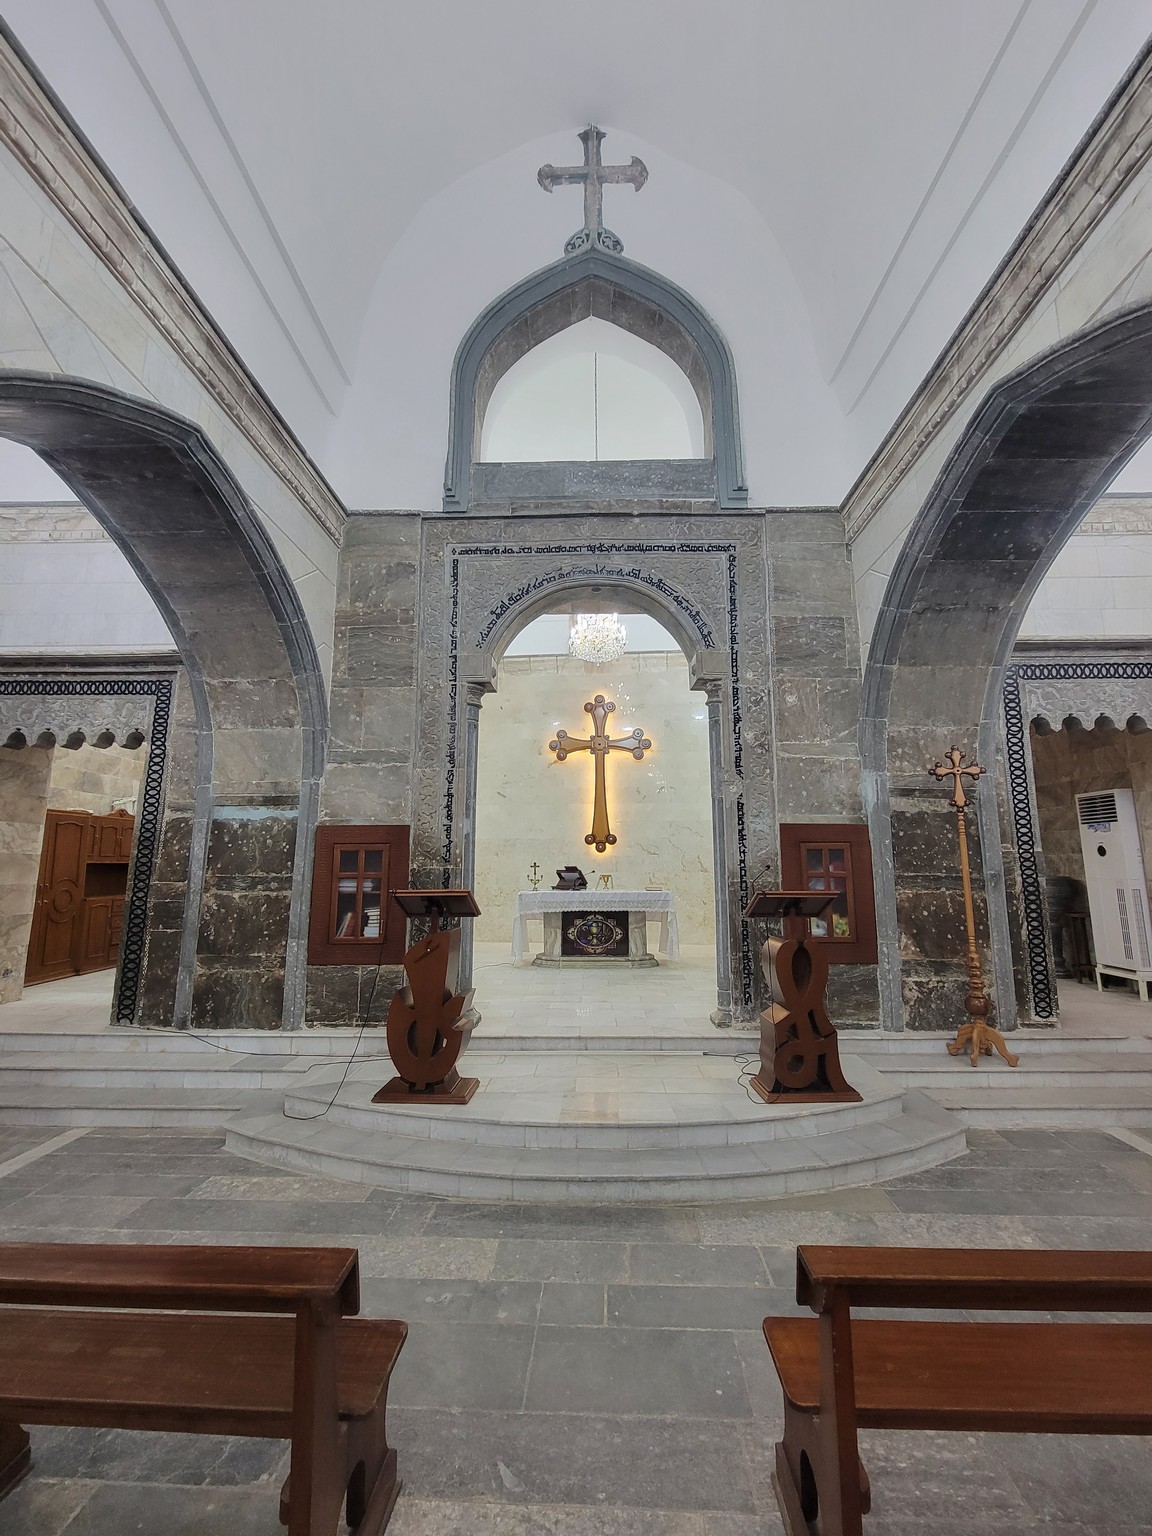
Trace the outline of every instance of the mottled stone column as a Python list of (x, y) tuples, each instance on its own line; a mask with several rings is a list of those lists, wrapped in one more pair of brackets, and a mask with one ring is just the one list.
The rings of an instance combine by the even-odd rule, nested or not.
[(717, 1006), (711, 1016), (711, 1021), (722, 1028), (732, 1024), (732, 949), (726, 826), (725, 766), (724, 762), (723, 685), (719, 680), (711, 680), (705, 685), (709, 731), (709, 755), (713, 841), (713, 864), (716, 893), (716, 950)]
[[(475, 889), (476, 799), (480, 711), (485, 694), (494, 691), (491, 684), (468, 682), (465, 691), (466, 710), (464, 751), (463, 820), (461, 835), (461, 885), (467, 889)], [(460, 969), (460, 988), (465, 989), (473, 985), (474, 951), (474, 921), (465, 919), (461, 924)]]
[(36, 747), (15, 748), (0, 747), (0, 1004), (17, 1000), (22, 993), (35, 896), (53, 753)]

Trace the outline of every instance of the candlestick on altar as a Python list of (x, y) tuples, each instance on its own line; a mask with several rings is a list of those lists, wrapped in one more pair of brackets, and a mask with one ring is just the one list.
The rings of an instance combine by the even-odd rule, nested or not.
[(963, 778), (966, 774), (975, 782), (986, 770), (974, 760), (964, 764), (964, 754), (954, 745), (946, 755), (946, 761), (938, 761), (927, 771), (939, 782), (951, 776), (954, 789), (949, 803), (956, 809), (962, 885), (967, 933), (967, 953), (968, 989), (964, 1007), (970, 1020), (959, 1026), (956, 1037), (946, 1045), (949, 1053), (956, 1055), (968, 1048), (972, 1067), (977, 1067), (980, 1054), (991, 1055), (994, 1048), (1012, 1068), (1018, 1065), (1019, 1057), (1010, 1052), (1000, 1031), (988, 1022), (991, 1004), (984, 987), (981, 962), (976, 940), (974, 908), (966, 827), (966, 810), (969, 802), (964, 790)]

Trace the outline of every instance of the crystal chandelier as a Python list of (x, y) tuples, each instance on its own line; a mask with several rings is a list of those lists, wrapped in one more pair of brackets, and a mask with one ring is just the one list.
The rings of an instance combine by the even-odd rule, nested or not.
[(569, 651), (573, 657), (595, 664), (604, 664), (618, 659), (626, 650), (627, 630), (620, 622), (617, 614), (608, 614), (577, 614), (570, 628)]

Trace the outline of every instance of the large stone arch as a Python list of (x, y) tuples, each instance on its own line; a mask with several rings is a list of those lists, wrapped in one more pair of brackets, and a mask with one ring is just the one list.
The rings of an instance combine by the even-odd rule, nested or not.
[(326, 695), (314, 641), (297, 594), (265, 530), (235, 480), (200, 428), (157, 405), (81, 379), (0, 370), (0, 434), (31, 447), (58, 473), (118, 544), (162, 613), (183, 659), (190, 691), (186, 709), (177, 706), (161, 841), (148, 909), (148, 929), (138, 1022), (198, 1026), (297, 1027), (303, 1022), (308, 890), (315, 818), (327, 733)]
[(472, 469), (482, 416), (497, 382), (514, 363), (545, 339), (594, 314), (619, 326), (662, 349), (690, 379), (700, 404), (715, 475), (707, 491), (723, 509), (745, 507), (748, 501), (741, 445), (735, 368), (729, 347), (718, 327), (695, 300), (661, 275), (623, 257), (592, 249), (547, 266), (507, 291), (484, 310), (460, 342), (453, 367), (444, 502), (444, 511), (468, 511), (473, 500)]
[[(990, 391), (938, 478), (901, 548), (875, 627), (864, 677), (861, 745), (877, 872), (883, 1019), (888, 1026), (949, 1027), (963, 1018), (963, 950), (954, 825), (925, 769), (952, 744), (975, 751), (990, 769), (1000, 747), (1000, 714), (1005, 665), (1027, 606), (1053, 558), (1152, 427), (1152, 307), (1146, 304), (1086, 329), (1004, 379)], [(1000, 831), (991, 785), (979, 797), (979, 920), (991, 949), (998, 1012), (1009, 1028), (1016, 1022), (1010, 962), (1011, 939)]]

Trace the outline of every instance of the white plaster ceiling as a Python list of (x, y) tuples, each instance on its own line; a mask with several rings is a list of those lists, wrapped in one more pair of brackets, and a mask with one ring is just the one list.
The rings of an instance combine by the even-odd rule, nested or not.
[(753, 501), (814, 504), (840, 499), (1141, 47), (1150, 21), (1145, 0), (603, 0), (423, 0), (5, 0), (6, 20), (313, 453), (352, 505), (436, 505), (442, 472), (451, 358), (464, 328), (497, 293), (556, 256), (581, 221), (579, 194), (563, 187), (546, 199), (534, 180), (540, 162), (578, 160), (577, 130), (591, 119), (607, 129), (606, 159), (645, 158), (652, 176), (646, 189), (608, 188), (605, 215), (633, 257), (687, 287), (721, 323), (735, 352)]

